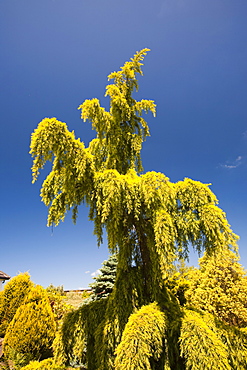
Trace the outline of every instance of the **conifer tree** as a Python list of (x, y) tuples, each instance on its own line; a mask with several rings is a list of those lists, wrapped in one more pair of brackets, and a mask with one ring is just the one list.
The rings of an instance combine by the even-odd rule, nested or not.
[(237, 254), (226, 249), (215, 254), (209, 255), (205, 254), (199, 261), (199, 269), (191, 270), (189, 275), (190, 279), (190, 283), (189, 288), (185, 294), (187, 305), (212, 313), (226, 324), (239, 327), (247, 327), (247, 279), (246, 272), (243, 267), (239, 262), (239, 258)]
[[(185, 291), (186, 306), (182, 324), (180, 342), (183, 355), (187, 358), (187, 365), (189, 369), (197, 369), (196, 365), (196, 359), (199, 360), (198, 353), (203, 354), (199, 362), (198, 368), (213, 369), (211, 368), (243, 370), (247, 368), (247, 324), (246, 320), (247, 308), (246, 302), (247, 292), (247, 285), (246, 272), (239, 262), (239, 258), (237, 254), (227, 249), (222, 249), (216, 254), (205, 254), (199, 261), (199, 269), (190, 269), (187, 274), (188, 287)], [(205, 336), (208, 338), (207, 343), (207, 347), (205, 347)], [(212, 340), (216, 335), (218, 339)]]
[(4, 336), (8, 326), (12, 320), (17, 310), (23, 302), (26, 296), (29, 292), (33, 284), (30, 279), (30, 275), (27, 273), (21, 273), (14, 277), (5, 285), (4, 290), (0, 292), (0, 337)]
[[(116, 280), (113, 292), (105, 301), (106, 308), (97, 329), (92, 325), (82, 324), (87, 340), (88, 370), (113, 369), (116, 350), (129, 317), (135, 309), (157, 300), (161, 310), (166, 313), (168, 322), (167, 337), (172, 344), (168, 351), (169, 362), (172, 369), (181, 369), (178, 344), (179, 330), (182, 314), (178, 302), (166, 286), (164, 282), (167, 277), (171, 263), (178, 257), (187, 257), (189, 243), (198, 251), (212, 251), (218, 249), (236, 247), (237, 236), (233, 233), (227, 221), (225, 213), (217, 206), (218, 200), (207, 184), (189, 179), (173, 183), (162, 173), (152, 172), (142, 173), (141, 150), (143, 142), (149, 134), (149, 127), (142, 114), (150, 112), (155, 115), (155, 103), (151, 100), (136, 101), (131, 94), (138, 89), (137, 74), (142, 75), (142, 62), (148, 50), (143, 49), (121, 67), (120, 71), (111, 73), (108, 78), (114, 82), (106, 86), (106, 94), (110, 99), (110, 107), (109, 111), (102, 107), (98, 99), (85, 100), (79, 107), (82, 119), (90, 121), (97, 137), (87, 147), (68, 130), (66, 124), (54, 118), (46, 118), (40, 122), (31, 139), (31, 153), (34, 158), (32, 170), (34, 182), (47, 161), (53, 161), (53, 167), (43, 184), (40, 197), (49, 208), (48, 225), (56, 225), (65, 218), (67, 211), (72, 210), (72, 217), (75, 222), (79, 206), (85, 202), (89, 207), (89, 217), (94, 223), (98, 244), (102, 242), (104, 228), (107, 234), (108, 246), (111, 254), (118, 253), (118, 260)], [(91, 310), (97, 312), (99, 305), (97, 301), (91, 304)], [(81, 316), (88, 318), (85, 314), (89, 307), (80, 307)]]
[(111, 255), (108, 260), (105, 261), (101, 264), (103, 265), (100, 269), (100, 274), (95, 277), (94, 278), (95, 282), (94, 282), (89, 285), (92, 289), (92, 293), (89, 298), (89, 301), (96, 300), (103, 298), (106, 298), (113, 290), (114, 285), (116, 278), (117, 260), (117, 256), (115, 255)]
[(35, 286), (30, 291), (23, 303), (17, 310), (12, 321), (11, 322), (8, 327), (5, 335), (3, 349), (5, 357), (14, 362), (15, 366), (26, 365), (31, 360), (40, 360), (52, 356), (52, 343), (54, 339), (56, 327), (53, 313), (49, 301), (48, 297), (44, 289), (40, 286)]

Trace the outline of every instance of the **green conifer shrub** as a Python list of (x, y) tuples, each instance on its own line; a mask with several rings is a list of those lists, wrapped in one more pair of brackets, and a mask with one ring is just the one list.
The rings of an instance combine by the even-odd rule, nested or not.
[(16, 365), (26, 365), (31, 360), (41, 360), (46, 358), (52, 356), (52, 343), (54, 339), (56, 327), (53, 313), (45, 290), (40, 286), (34, 286), (25, 299), (23, 303), (17, 310), (13, 319), (7, 329), (3, 344), (3, 348), (4, 356)]
[(228, 355), (228, 359), (230, 366), (232, 370), (247, 370), (247, 328), (239, 328), (235, 326), (231, 326), (220, 321), (215, 318), (216, 325), (221, 337), (222, 342), (227, 346)]
[(184, 314), (181, 327), (181, 334), (179, 340), (180, 344), (181, 354), (185, 359), (185, 370), (245, 370), (247, 367), (247, 329), (231, 326), (221, 321), (214, 315), (202, 310), (199, 310), (184, 308)]
[(95, 278), (95, 282), (89, 285), (92, 287), (92, 292), (89, 297), (85, 300), (80, 308), (69, 313), (64, 318), (61, 329), (56, 335), (53, 345), (55, 361), (60, 364), (75, 365), (84, 365), (89, 364), (89, 368), (94, 368), (97, 360), (97, 354), (96, 346), (98, 348), (102, 346), (102, 335), (103, 325), (102, 324), (105, 313), (106, 305), (107, 300), (101, 300), (101, 298), (107, 298), (113, 289), (116, 277), (117, 257), (116, 255), (111, 255), (108, 260), (104, 261), (102, 264), (101, 273)]
[(82, 366), (86, 364), (85, 349), (86, 349), (85, 342), (84, 333), (82, 329), (81, 330), (82, 325), (80, 315), (77, 309), (73, 312), (71, 312), (65, 316), (63, 326), (57, 331), (53, 346), (54, 360), (56, 364), (63, 366), (67, 365), (70, 366)]
[(27, 273), (21, 273), (14, 277), (5, 285), (4, 290), (0, 292), (0, 337), (4, 336), (6, 331), (9, 324), (13, 318), (17, 310), (23, 302), (26, 296), (29, 292), (33, 284), (30, 279), (30, 275)]

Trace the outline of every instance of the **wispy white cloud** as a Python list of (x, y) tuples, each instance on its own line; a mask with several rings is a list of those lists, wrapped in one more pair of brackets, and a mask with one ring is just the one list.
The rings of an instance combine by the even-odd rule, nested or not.
[(227, 161), (225, 164), (221, 164), (221, 167), (228, 169), (234, 169), (238, 167), (242, 164), (243, 160), (243, 157), (242, 156), (238, 156), (235, 160), (231, 162)]
[(85, 275), (86, 274), (90, 273), (90, 271), (85, 271)]
[(94, 271), (96, 272), (91, 273), (91, 276), (94, 277), (102, 272), (98, 269), (99, 270)]

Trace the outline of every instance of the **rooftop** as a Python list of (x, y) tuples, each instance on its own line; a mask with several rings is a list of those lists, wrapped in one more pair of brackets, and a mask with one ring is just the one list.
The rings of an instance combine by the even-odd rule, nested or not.
[(6, 280), (10, 279), (10, 276), (5, 273), (1, 271), (0, 272), (0, 279), (5, 279)]

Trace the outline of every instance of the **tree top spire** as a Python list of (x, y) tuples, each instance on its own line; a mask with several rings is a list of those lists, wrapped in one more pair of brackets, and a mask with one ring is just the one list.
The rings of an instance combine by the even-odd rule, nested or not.
[(86, 100), (77, 108), (81, 110), (81, 117), (84, 121), (89, 120), (92, 124), (92, 128), (96, 130), (97, 134), (96, 138), (90, 143), (89, 148), (90, 152), (94, 155), (96, 168), (97, 170), (114, 169), (123, 174), (127, 173), (129, 169), (134, 169), (138, 172), (143, 171), (140, 153), (142, 147), (142, 143), (149, 134), (149, 128), (147, 123), (141, 115), (150, 111), (155, 115), (155, 105), (153, 100), (146, 100), (136, 101), (132, 96), (133, 91), (138, 89), (137, 74), (143, 75), (141, 68), (143, 59), (149, 50), (146, 48), (136, 53), (132, 59), (124, 64), (118, 72), (113, 72), (108, 76), (108, 80), (113, 80), (113, 83), (106, 86), (106, 92), (105, 96), (109, 96), (110, 100), (110, 108), (109, 112), (100, 106), (99, 100), (95, 98), (90, 100)]

